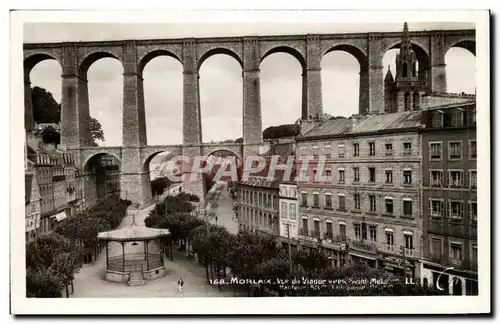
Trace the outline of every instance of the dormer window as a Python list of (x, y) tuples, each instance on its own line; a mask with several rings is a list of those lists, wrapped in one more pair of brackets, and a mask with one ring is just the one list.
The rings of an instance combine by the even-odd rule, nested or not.
[(432, 127), (437, 128), (442, 127), (443, 125), (443, 113), (440, 111), (436, 111), (433, 113), (432, 120)]
[(456, 127), (463, 126), (463, 111), (459, 109), (456, 109), (452, 112), (451, 117), (451, 125)]

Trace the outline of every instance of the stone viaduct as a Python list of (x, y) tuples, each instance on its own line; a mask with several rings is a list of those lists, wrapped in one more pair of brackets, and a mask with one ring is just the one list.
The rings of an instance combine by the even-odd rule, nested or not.
[[(327, 53), (337, 50), (348, 52), (358, 60), (360, 67), (360, 85), (359, 108), (361, 114), (384, 112), (384, 91), (382, 58), (386, 51), (400, 46), (402, 32), (384, 33), (365, 33), (204, 38), (135, 40), (50, 43), (25, 43), (24, 49), (25, 126), (28, 131), (33, 128), (33, 115), (30, 91), (30, 72), (35, 65), (46, 59), (56, 59), (62, 67), (62, 91), (61, 142), (68, 150), (73, 151), (80, 166), (85, 169), (86, 165), (93, 156), (106, 153), (115, 155), (121, 162), (121, 174), (122, 194), (137, 203), (146, 204), (151, 198), (148, 164), (153, 156), (163, 151), (190, 156), (207, 155), (218, 150), (228, 150), (240, 156), (256, 153), (262, 142), (262, 131), (259, 68), (261, 61), (272, 53), (283, 52), (293, 55), (301, 64), (303, 72), (302, 119), (306, 120), (322, 114), (321, 58)], [(202, 144), (199, 87), (199, 69), (205, 60), (214, 54), (226, 54), (236, 59), (242, 67), (243, 89), (243, 144)], [(183, 65), (183, 145), (165, 146), (147, 146), (143, 83), (143, 69), (150, 60), (161, 55), (173, 57)], [(87, 72), (91, 64), (103, 57), (111, 57), (119, 60), (123, 66), (123, 114), (122, 118), (123, 142), (121, 147), (91, 147), (89, 103), (87, 81)], [(475, 54), (475, 30), (443, 30), (410, 32), (410, 38), (419, 62), (419, 75), (424, 77), (432, 91), (446, 92), (445, 54), (452, 47), (464, 47)], [(202, 181), (189, 183), (184, 181), (186, 189), (204, 198)]]

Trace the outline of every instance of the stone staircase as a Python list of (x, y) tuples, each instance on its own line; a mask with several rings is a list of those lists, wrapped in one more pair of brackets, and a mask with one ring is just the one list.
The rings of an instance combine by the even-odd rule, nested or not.
[(135, 271), (130, 273), (128, 284), (130, 286), (136, 286), (145, 285), (145, 281), (141, 272), (140, 272)]

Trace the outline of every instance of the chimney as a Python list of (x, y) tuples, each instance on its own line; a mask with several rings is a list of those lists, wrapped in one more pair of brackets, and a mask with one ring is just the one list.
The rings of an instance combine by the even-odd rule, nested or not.
[(45, 143), (44, 142), (43, 147), (46, 153), (50, 153), (49, 154), (53, 152), (57, 147), (58, 146), (54, 143)]
[(350, 130), (351, 132), (356, 128), (365, 120), (365, 116), (358, 114), (356, 115), (352, 115), (350, 118)]
[(316, 126), (320, 124), (321, 124), (322, 120), (318, 119), (315, 120), (311, 119), (301, 119), (300, 122), (300, 135), (302, 136), (306, 133), (308, 132)]

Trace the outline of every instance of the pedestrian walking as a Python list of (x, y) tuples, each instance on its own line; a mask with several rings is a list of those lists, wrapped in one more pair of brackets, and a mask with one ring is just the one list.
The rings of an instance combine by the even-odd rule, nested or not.
[(181, 293), (182, 293), (182, 289), (183, 289), (184, 282), (182, 278), (180, 278), (178, 282), (178, 292)]

